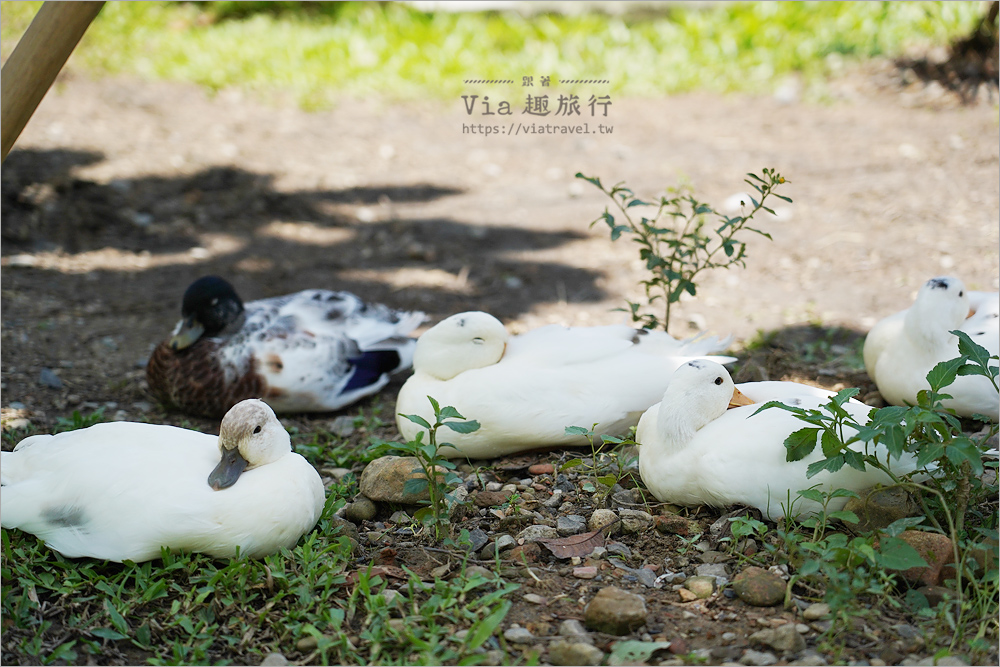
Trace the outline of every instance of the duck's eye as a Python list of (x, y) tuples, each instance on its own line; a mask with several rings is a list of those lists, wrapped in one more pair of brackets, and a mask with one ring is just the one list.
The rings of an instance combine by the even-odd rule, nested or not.
[(481, 345), (484, 344), (485, 340), (481, 337), (476, 337), (472, 339), (472, 342), (477, 345)]
[(964, 291), (960, 291), (959, 294), (959, 296), (960, 298), (964, 296)]
[(254, 430), (253, 433), (256, 434), (260, 433), (262, 429), (263, 428), (259, 425), (257, 425)]
[(720, 376), (714, 380), (714, 384), (716, 385), (720, 385), (723, 384), (723, 378)]

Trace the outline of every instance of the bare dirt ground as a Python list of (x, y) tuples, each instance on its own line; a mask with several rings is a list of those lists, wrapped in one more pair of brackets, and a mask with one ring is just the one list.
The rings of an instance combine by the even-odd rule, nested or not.
[[(773, 166), (791, 182), (782, 192), (795, 200), (762, 225), (775, 240), (752, 239), (746, 268), (705, 276), (696, 298), (683, 302), (670, 330), (679, 336), (705, 331), (736, 336), (737, 348), (762, 332), (777, 332), (765, 354), (739, 366), (739, 379), (790, 378), (832, 386), (861, 385), (868, 396), (874, 389), (856, 362), (809, 358), (823, 342), (857, 350), (863, 333), (880, 317), (908, 306), (920, 285), (933, 275), (959, 275), (972, 290), (1000, 288), (1000, 149), (995, 88), (969, 106), (934, 84), (904, 83), (892, 65), (883, 62), (831, 85), (832, 99), (824, 105), (779, 98), (696, 94), (651, 100), (614, 98), (605, 120), (612, 134), (496, 136), (463, 133), (463, 125), (492, 119), (467, 115), (461, 100), (399, 104), (346, 100), (331, 112), (307, 113), (282, 100), (263, 100), (228, 90), (213, 96), (191, 85), (64, 76), (43, 102), (2, 169), (2, 404), (5, 420), (23, 416), (42, 432), (70, 413), (106, 405), (107, 416), (182, 424), (217, 433), (218, 423), (163, 412), (147, 393), (141, 364), (178, 319), (181, 294), (192, 280), (209, 272), (229, 277), (245, 301), (315, 287), (351, 290), (369, 300), (427, 312), (430, 322), (466, 309), (488, 310), (516, 331), (552, 322), (586, 326), (621, 321), (624, 300), (641, 298), (642, 265), (626, 240), (611, 243), (604, 228), (587, 226), (609, 203), (595, 188), (573, 177), (578, 172), (629, 185), (650, 197), (684, 181), (717, 207), (744, 188), (743, 175)], [(705, 615), (690, 619), (653, 594), (648, 599), (661, 623), (647, 632), (685, 638), (691, 649), (720, 646), (717, 636), (731, 628), (742, 637), (769, 621), (736, 601), (721, 602), (740, 612), (725, 628)], [(578, 615), (577, 599), (588, 597), (578, 580), (555, 576), (524, 588), (552, 598), (566, 588), (569, 595), (540, 614), (524, 601), (514, 606), (508, 623)], [(344, 415), (375, 409), (389, 423), (396, 381), (382, 396), (345, 410)], [(325, 426), (334, 415), (284, 419), (304, 431)], [(847, 657), (873, 657), (877, 641), (861, 640)], [(677, 545), (631, 545), (657, 559)], [(739, 657), (721, 651), (713, 663)]]

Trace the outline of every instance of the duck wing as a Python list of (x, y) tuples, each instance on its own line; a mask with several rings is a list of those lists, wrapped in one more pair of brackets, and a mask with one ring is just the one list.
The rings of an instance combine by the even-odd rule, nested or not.
[(715, 337), (697, 337), (681, 340), (676, 339), (664, 332), (636, 329), (626, 325), (614, 325), (590, 327), (568, 327), (560, 325), (547, 325), (510, 338), (503, 362), (538, 363), (548, 366), (560, 366), (592, 363), (615, 358), (625, 354), (633, 354), (695, 358), (726, 349), (732, 338), (721, 339)]
[(234, 366), (243, 358), (253, 358), (256, 372), (264, 378), (267, 388), (263, 397), (276, 411), (283, 412), (335, 410), (376, 392), (388, 383), (390, 374), (411, 366), (415, 340), (407, 336), (424, 318), (424, 313), (393, 310), (381, 304), (366, 304), (353, 294), (323, 290), (307, 290), (296, 294), (248, 303), (244, 328), (227, 343), (219, 355)]

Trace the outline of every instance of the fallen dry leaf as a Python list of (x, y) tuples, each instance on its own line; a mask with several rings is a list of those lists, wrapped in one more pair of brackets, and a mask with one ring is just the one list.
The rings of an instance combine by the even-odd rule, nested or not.
[(537, 542), (549, 549), (557, 558), (564, 559), (586, 556), (593, 552), (596, 547), (604, 546), (606, 539), (605, 531), (609, 531), (620, 519), (618, 519), (594, 531), (570, 536), (563, 538), (541, 539)]

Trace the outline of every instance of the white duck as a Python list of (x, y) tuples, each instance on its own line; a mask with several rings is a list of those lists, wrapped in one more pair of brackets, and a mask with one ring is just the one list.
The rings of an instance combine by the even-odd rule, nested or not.
[[(887, 402), (896, 405), (916, 404), (918, 391), (929, 388), (925, 375), (938, 363), (958, 357), (958, 339), (948, 331), (961, 329), (992, 355), (1000, 354), (1000, 293), (967, 292), (962, 281), (953, 277), (938, 277), (930, 280), (922, 286), (912, 307), (883, 319), (875, 325), (866, 337), (864, 348), (864, 361), (868, 373)], [(1000, 418), (1000, 398), (987, 378), (979, 376), (961, 376), (943, 390), (954, 398), (942, 402), (944, 407), (952, 408), (960, 415), (984, 414), (996, 421)]]
[(216, 276), (205, 276), (190, 285), (183, 296), (182, 317), (169, 341), (164, 341), (153, 351), (146, 370), (148, 386), (160, 401), (189, 413), (220, 418), (232, 405), (246, 398), (261, 398), (278, 412), (333, 411), (381, 390), (390, 380), (390, 374), (410, 368), (415, 341), (407, 335), (423, 321), (424, 313), (393, 310), (381, 304), (367, 304), (351, 293), (315, 289), (244, 304), (230, 283)]
[(220, 559), (240, 555), (259, 558), (293, 545), (317, 523), (324, 506), (324, 487), (316, 470), (301, 456), (292, 452), (288, 434), (267, 404), (251, 398), (234, 406), (223, 419), (218, 437), (171, 426), (124, 422), (103, 423), (82, 430), (26, 438), (11, 451), (0, 454), (0, 481), (3, 487), (0, 526), (32, 533), (64, 556), (138, 562), (160, 558), (161, 547), (205, 553)]
[[(818, 408), (832, 392), (790, 382), (744, 383), (737, 388), (725, 368), (711, 361), (695, 360), (680, 367), (672, 376), (661, 403), (651, 407), (640, 419), (635, 436), (639, 446), (639, 468), (641, 477), (652, 494), (661, 501), (685, 505), (724, 506), (737, 503), (756, 507), (772, 521), (785, 515), (790, 499), (795, 517), (817, 512), (822, 506), (797, 496), (797, 492), (818, 485), (826, 492), (843, 487), (857, 491), (893, 482), (887, 474), (872, 468), (862, 472), (846, 465), (834, 473), (824, 471), (808, 479), (807, 466), (823, 457), (820, 446), (801, 461), (786, 462), (785, 437), (807, 425), (789, 412), (775, 407), (754, 415), (761, 405), (751, 405), (748, 396), (761, 403), (771, 399), (805, 408)], [(915, 460), (909, 455), (889, 461), (892, 470), (899, 476), (915, 469)], [(870, 408), (853, 400), (843, 405), (859, 423), (867, 423)], [(839, 498), (830, 502), (829, 510), (840, 510), (847, 499)], [(889, 453), (880, 447), (875, 453), (884, 463)]]
[[(621, 434), (636, 423), (642, 412), (661, 397), (670, 374), (683, 362), (726, 347), (728, 342), (714, 338), (678, 341), (664, 332), (636, 330), (626, 325), (586, 327), (545, 326), (511, 338), (502, 323), (493, 316), (479, 311), (452, 315), (420, 336), (414, 354), (414, 373), (402, 387), (397, 400), (397, 424), (403, 437), (411, 441), (422, 428), (401, 415), (417, 414), (433, 424), (433, 414), (428, 395), (444, 406), (454, 406), (465, 418), (481, 422), (479, 430), (464, 435), (446, 428), (439, 429), (438, 440), (454, 446), (441, 450), (446, 457), (491, 458), (525, 450), (547, 447), (587, 444), (585, 437), (565, 435), (567, 426), (592, 427), (600, 434)], [(724, 362), (734, 361), (732, 357), (712, 357)]]

